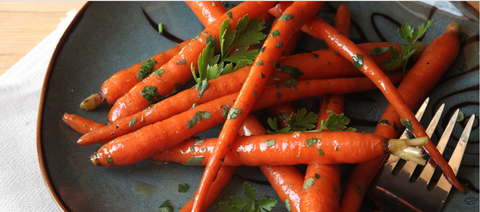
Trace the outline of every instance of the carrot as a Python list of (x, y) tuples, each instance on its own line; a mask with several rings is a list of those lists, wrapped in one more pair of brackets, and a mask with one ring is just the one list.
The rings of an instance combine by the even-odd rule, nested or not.
[(64, 113), (62, 120), (67, 124), (73, 129), (78, 132), (82, 134), (84, 134), (94, 130), (99, 129), (106, 126), (102, 124), (85, 118), (78, 115), (68, 113)]
[[(236, 166), (222, 166), (219, 171), (217, 175), (208, 192), (207, 197), (203, 206), (202, 211), (206, 211), (206, 210), (215, 200), (221, 192), (222, 189), (227, 185), (236, 169)], [(250, 114), (245, 121), (238, 133), (239, 136), (244, 136), (259, 135), (266, 134), (267, 131), (264, 129), (254, 115)], [(180, 211), (186, 212), (191, 210), (193, 206), (193, 201), (188, 201)], [(197, 191), (191, 199), (192, 200), (197, 195)]]
[[(235, 143), (231, 146), (232, 150), (225, 157), (223, 161), (223, 166), (235, 166), (244, 165), (249, 166), (272, 165), (322, 164), (354, 164), (371, 160), (379, 157), (388, 153), (396, 154), (414, 143), (426, 144), (427, 137), (415, 139), (386, 139), (378, 135), (371, 133), (364, 133), (345, 131), (343, 132), (307, 132), (309, 133), (296, 132), (288, 134), (278, 134), (238, 137)], [(218, 138), (208, 138), (200, 145), (193, 145), (196, 139), (191, 139), (183, 142), (176, 146), (155, 154), (150, 158), (156, 161), (163, 162), (175, 162), (201, 166), (208, 164), (209, 159), (213, 158), (214, 150), (214, 146)], [(406, 144), (412, 142), (412, 144)]]
[(285, 12), (282, 18), (277, 19), (271, 30), (270, 34), (265, 41), (260, 52), (255, 60), (249, 75), (229, 113), (228, 117), (221, 131), (214, 153), (205, 170), (199, 185), (198, 192), (200, 193), (194, 201), (194, 206), (192, 211), (199, 211), (201, 207), (204, 198), (213, 179), (221, 165), (221, 160), (227, 153), (236, 136), (236, 132), (247, 116), (255, 103), (257, 95), (261, 94), (273, 70), (274, 65), (280, 58), (290, 39), (294, 33), (295, 29), (299, 28), (316, 14), (324, 2), (295, 2)]
[[(103, 104), (107, 104), (111, 106), (116, 102), (116, 100), (126, 93), (146, 76), (150, 73), (158, 69), (181, 51), (186, 45), (190, 43), (189, 39), (164, 52), (154, 56), (150, 59), (136, 64), (126, 69), (119, 71), (113, 75), (102, 84), (100, 91), (90, 96), (81, 102), (80, 107), (87, 110), (92, 110)], [(217, 6), (211, 8), (212, 2), (190, 1), (192, 2), (186, 2), (204, 25), (207, 26), (215, 21), (215, 17), (219, 17), (227, 11), (221, 2), (214, 2)], [(143, 64), (153, 63), (151, 62), (156, 61), (147, 73), (142, 73)]]
[(300, 198), (300, 194), (302, 189), (302, 185), (304, 176), (298, 169), (293, 166), (289, 165), (264, 165), (259, 167), (274, 189), (277, 195), (282, 202), (289, 208), (291, 212), (300, 212), (300, 206), (299, 208)]
[[(274, 166), (270, 165), (265, 165), (260, 167), (262, 171), (267, 178), (279, 197), (283, 202), (286, 206), (287, 204), (291, 211), (300, 211), (300, 196), (302, 189), (304, 175), (298, 171), (298, 169), (293, 166), (287, 165), (278, 165)], [(283, 128), (288, 126), (288, 120), (290, 116), (295, 114), (296, 112), (292, 105), (289, 103), (283, 103), (281, 104), (275, 105), (267, 108), (270, 114), (274, 116), (278, 116), (282, 114), (290, 114), (285, 118), (279, 118), (280, 126)]]
[[(302, 191), (301, 200), (301, 211), (338, 211), (340, 207), (340, 202), (341, 184), (340, 179), (341, 173), (339, 164), (334, 165), (312, 164), (307, 167), (304, 184), (308, 186)], [(317, 125), (317, 129), (322, 129), (322, 121), (326, 121), (331, 114), (342, 114), (344, 105), (344, 96), (327, 94), (322, 96), (320, 103), (319, 117)], [(334, 28), (347, 37), (350, 35), (350, 11), (346, 6), (340, 5), (337, 10), (334, 21)]]
[[(428, 94), (438, 82), (443, 74), (451, 65), (457, 56), (459, 49), (459, 42), (457, 37), (459, 32), (459, 27), (457, 23), (453, 22), (448, 25), (445, 33), (433, 40), (419, 59), (404, 78), (398, 89), (408, 106), (413, 110), (417, 108)], [(355, 211), (359, 209), (367, 189), (372, 180), (386, 158), (383, 157), (366, 163), (358, 164), (355, 168), (352, 174), (353, 177), (349, 178), (343, 199), (341, 203), (341, 211)], [(402, 131), (403, 126), (401, 125), (399, 116), (391, 104), (385, 110), (375, 131), (375, 133), (387, 138), (391, 138), (398, 137)], [(395, 131), (394, 124), (400, 128)], [(418, 83), (420, 81), (429, 83)], [(361, 190), (360, 194), (357, 190)], [(384, 124), (388, 121), (389, 124)]]
[(301, 195), (301, 201), (300, 203), (301, 211), (308, 211), (306, 212), (315, 211), (338, 211), (339, 207), (340, 195), (340, 190), (341, 186), (340, 181), (340, 165), (338, 164), (329, 165), (321, 164), (310, 164), (307, 168), (304, 180), (304, 186)]
[(240, 4), (223, 15), (217, 20), (210, 25), (185, 47), (181, 52), (176, 55), (169, 61), (160, 68), (163, 72), (160, 74), (152, 74), (140, 82), (127, 93), (116, 101), (110, 111), (109, 116), (110, 123), (114, 121), (121, 115), (126, 116), (144, 109), (151, 105), (151, 102), (144, 98), (141, 93), (146, 86), (153, 86), (157, 94), (164, 97), (170, 94), (177, 88), (184, 85), (192, 76), (190, 65), (193, 64), (193, 67), (196, 67), (198, 57), (206, 45), (206, 40), (208, 36), (215, 37), (219, 37), (219, 30), (224, 20), (228, 19), (231, 23), (235, 23), (246, 14), (250, 17), (255, 17), (267, 11), (275, 2), (260, 2), (248, 1)]
[[(208, 192), (207, 197), (205, 200), (205, 203), (202, 209), (202, 211), (206, 211), (209, 206), (215, 202), (215, 201), (222, 191), (223, 187), (224, 189), (230, 181), (237, 168), (236, 166), (222, 166), (218, 172), (218, 173), (215, 179), (212, 183), (212, 185)], [(181, 212), (190, 212), (192, 208), (193, 204), (193, 203), (192, 199), (184, 205), (180, 211)], [(192, 198), (193, 198), (197, 195), (197, 191), (193, 196)]]
[(191, 9), (198, 18), (202, 24), (206, 27), (217, 20), (217, 18), (222, 16), (227, 11), (222, 2), (218, 1), (185, 1), (185, 2)]
[[(392, 83), (385, 79), (385, 75), (377, 65), (361, 50), (350, 40), (326, 23), (319, 18), (315, 18), (302, 27), (302, 31), (303, 31), (319, 39), (325, 40), (328, 46), (336, 51), (341, 55), (359, 68), (359, 70), (374, 82), (397, 112), (403, 120), (408, 122), (413, 130), (413, 134), (417, 137), (422, 137), (427, 136), (424, 128), (416, 119), (413, 112), (408, 107), (405, 102)], [(452, 169), (436, 148), (432, 141), (429, 139), (429, 144), (423, 147), (423, 148), (432, 158), (431, 162), (439, 165), (447, 179), (451, 184), (461, 191), (465, 191), (464, 190), (456, 177)]]
[[(91, 95), (81, 102), (80, 108), (87, 110), (93, 110), (99, 106), (103, 104), (112, 105), (122, 96), (138, 83), (140, 82), (143, 76), (140, 73), (142, 69), (142, 65), (150, 63), (155, 60), (155, 63), (151, 69), (153, 71), (159, 68), (168, 61), (175, 55), (179, 53), (190, 41), (189, 40), (183, 42), (172, 48), (164, 52), (158, 54), (149, 59), (136, 64), (126, 69), (119, 71), (106, 80), (101, 86), (100, 91), (96, 93)], [(139, 78), (139, 74), (142, 77)]]
[[(211, 101), (160, 122), (144, 127), (136, 131), (117, 138), (103, 145), (92, 157), (92, 162), (96, 165), (110, 166), (131, 164), (146, 159), (156, 152), (164, 150), (179, 143), (186, 139), (195, 135), (225, 121), (224, 115), (228, 110), (227, 104), (231, 105), (238, 98), (238, 93), (234, 93)], [(353, 78), (322, 80), (299, 81), (296, 85), (296, 89), (291, 87), (286, 87), (266, 86), (263, 93), (259, 97), (253, 108), (255, 110), (268, 107), (273, 105), (305, 98), (322, 95), (326, 93), (337, 93), (362, 92), (374, 87), (374, 84), (370, 82), (368, 78)], [(401, 78), (402, 73), (397, 73), (396, 81), (398, 82)], [(197, 123), (192, 125), (192, 117), (196, 117)], [(206, 115), (207, 113), (210, 117), (198, 120), (198, 118)], [(79, 140), (81, 146), (89, 143)]]

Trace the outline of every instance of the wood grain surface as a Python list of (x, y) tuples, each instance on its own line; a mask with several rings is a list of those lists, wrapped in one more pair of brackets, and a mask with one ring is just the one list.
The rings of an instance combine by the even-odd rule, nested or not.
[[(56, 29), (62, 18), (66, 17), (66, 12), (73, 10), (80, 10), (87, 1), (38, 1), (34, 2), (28, 1), (0, 1), (0, 75), (1, 75), (23, 57), (47, 36)], [(466, 1), (478, 10), (479, 6), (479, 1)]]

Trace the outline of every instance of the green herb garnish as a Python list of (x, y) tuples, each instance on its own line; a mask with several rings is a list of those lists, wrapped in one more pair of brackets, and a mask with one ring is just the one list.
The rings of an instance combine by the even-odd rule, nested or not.
[(267, 36), (261, 32), (265, 27), (265, 22), (261, 19), (254, 18), (250, 20), (247, 14), (238, 21), (234, 31), (231, 30), (231, 25), (228, 19), (225, 20), (221, 26), (218, 41), (220, 45), (220, 51), (217, 55), (217, 37), (207, 36), (206, 41), (207, 44), (203, 51), (199, 56), (198, 61), (198, 76), (192, 62), (191, 66), (191, 70), (194, 78), (197, 83), (196, 87), (199, 92), (198, 96), (201, 97), (204, 91), (209, 87), (208, 80), (219, 78), (220, 75), (230, 73), (253, 63), (258, 53), (258, 49), (249, 50), (250, 46), (258, 43)]
[(243, 187), (244, 191), (243, 194), (249, 199), (243, 199), (238, 196), (231, 196), (230, 199), (232, 200), (225, 202), (220, 202), (218, 205), (221, 211), (228, 212), (239, 212), (243, 211), (248, 212), (260, 212), (271, 211), (277, 202), (275, 199), (272, 199), (265, 196), (261, 199), (257, 201), (257, 193), (255, 189), (245, 182)]
[(402, 52), (401, 55), (398, 50), (391, 46), (389, 48), (394, 58), (388, 58), (388, 61), (383, 62), (380, 64), (388, 69), (386, 70), (393, 70), (397, 68), (401, 67), (405, 76), (406, 72), (406, 67), (408, 63), (408, 59), (412, 56), (416, 49), (414, 49), (414, 43), (421, 37), (422, 37), (434, 21), (434, 19), (427, 21), (426, 25), (422, 23), (418, 28), (412, 28), (406, 21), (398, 31), (399, 35), (403, 40), (407, 42), (407, 44), (400, 44)]

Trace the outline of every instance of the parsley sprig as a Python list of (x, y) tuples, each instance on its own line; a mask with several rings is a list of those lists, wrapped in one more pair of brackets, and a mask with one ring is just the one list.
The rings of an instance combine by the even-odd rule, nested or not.
[(277, 200), (266, 197), (266, 196), (261, 199), (257, 201), (257, 193), (255, 189), (249, 184), (245, 182), (243, 188), (244, 190), (243, 194), (249, 199), (243, 199), (238, 196), (231, 196), (231, 200), (226, 202), (220, 202), (218, 205), (221, 210), (225, 212), (238, 212), (242, 211), (249, 212), (260, 212), (271, 211), (276, 204)]
[[(253, 63), (259, 51), (258, 49), (253, 49), (249, 50), (250, 46), (260, 43), (260, 41), (267, 36), (261, 32), (265, 27), (265, 23), (263, 19), (257, 19), (256, 17), (250, 20), (248, 14), (239, 19), (234, 30), (231, 29), (232, 27), (228, 19), (225, 20), (221, 26), (219, 34), (219, 38), (215, 37), (207, 36), (206, 42), (207, 44), (205, 48), (198, 58), (198, 76), (197, 76), (195, 67), (191, 63), (191, 70), (194, 78), (197, 83), (196, 88), (199, 92), (199, 96), (200, 98), (207, 87), (209, 86), (208, 80), (219, 78), (220, 75), (230, 73)], [(220, 52), (217, 54), (217, 48), (218, 42), (220, 45)]]
[(408, 61), (408, 59), (412, 56), (415, 51), (414, 44), (418, 39), (424, 35), (427, 30), (432, 24), (434, 21), (433, 19), (426, 22), (426, 26), (423, 22), (418, 28), (412, 28), (406, 21), (398, 31), (400, 37), (408, 43), (406, 44), (400, 44), (402, 52), (401, 55), (398, 50), (391, 46), (389, 48), (394, 58), (389, 58), (388, 61), (383, 62), (381, 65), (387, 67), (387, 70), (392, 70), (401, 67), (405, 76), (406, 72), (406, 68)]
[(278, 124), (277, 117), (269, 118), (268, 117), (267, 121), (269, 125), (273, 130), (274, 131), (268, 130), (269, 135), (270, 134), (280, 134), (291, 133), (295, 131), (307, 131), (315, 128), (319, 117), (318, 114), (316, 114), (312, 112), (308, 112), (305, 108), (302, 108), (298, 110), (296, 114), (290, 114), (288, 117), (287, 123), (287, 127), (285, 127), (280, 129), (278, 128)]
[[(356, 131), (356, 128), (349, 128), (346, 126), (350, 123), (350, 119), (343, 114), (339, 114), (331, 113), (327, 119), (320, 122), (320, 128), (317, 130), (315, 130), (318, 121), (319, 115), (312, 112), (307, 113), (307, 109), (303, 108), (298, 110), (296, 115), (290, 114), (287, 121), (287, 127), (280, 129), (278, 127), (277, 117), (267, 119), (268, 125), (274, 130), (268, 130), (268, 134), (274, 134), (281, 133), (279, 134), (291, 133), (295, 131), (306, 132), (319, 132), (327, 130), (330, 131)], [(284, 114), (281, 118), (286, 118)]]
[(322, 131), (326, 130), (331, 131), (356, 131), (356, 129), (354, 128), (347, 128), (347, 126), (350, 122), (350, 119), (342, 114), (344, 113), (340, 114), (331, 113), (327, 119), (328, 120), (322, 120), (320, 124), (320, 129), (317, 131)]

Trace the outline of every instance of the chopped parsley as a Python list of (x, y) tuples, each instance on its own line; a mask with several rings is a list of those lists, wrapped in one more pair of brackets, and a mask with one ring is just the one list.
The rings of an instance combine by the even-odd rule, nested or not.
[(136, 74), (139, 80), (140, 81), (141, 81), (148, 76), (151, 71), (152, 71), (153, 67), (156, 63), (156, 61), (151, 58), (142, 63), (141, 68), (140, 66), (140, 71)]
[(200, 122), (202, 118), (209, 119), (210, 119), (211, 115), (211, 113), (204, 111), (197, 111), (191, 120), (187, 122), (187, 129), (189, 129), (193, 127), (199, 120)]
[(179, 184), (178, 187), (177, 191), (180, 193), (186, 193), (190, 187), (188, 184)]

